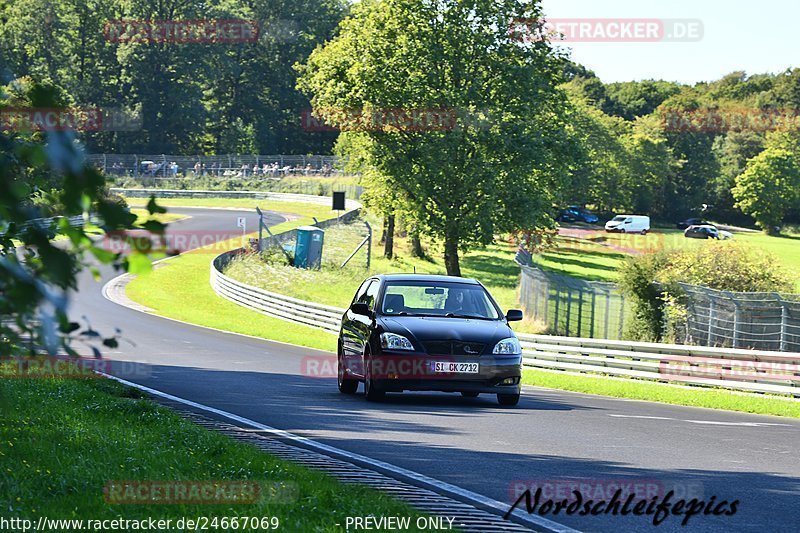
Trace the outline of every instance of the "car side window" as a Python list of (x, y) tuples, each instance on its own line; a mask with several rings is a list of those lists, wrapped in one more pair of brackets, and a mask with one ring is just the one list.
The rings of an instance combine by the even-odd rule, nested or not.
[(375, 306), (376, 298), (379, 290), (380, 284), (378, 281), (373, 281), (368, 288), (361, 301), (369, 306), (369, 310), (374, 310)]
[(354, 298), (353, 303), (366, 303), (363, 299), (370, 285), (374, 281), (371, 279), (369, 279), (362, 283), (362, 284), (359, 288)]

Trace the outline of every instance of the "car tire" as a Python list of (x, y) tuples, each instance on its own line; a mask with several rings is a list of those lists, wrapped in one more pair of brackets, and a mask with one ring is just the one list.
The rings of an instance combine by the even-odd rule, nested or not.
[(498, 393), (497, 396), (498, 403), (502, 406), (515, 406), (519, 403), (520, 397), (520, 393), (512, 394), (504, 394)]
[(365, 396), (368, 401), (375, 402), (379, 402), (385, 399), (385, 391), (379, 389), (372, 378), (371, 373), (371, 359), (368, 352), (364, 356), (365, 366), (364, 372), (365, 376), (364, 384)]
[(641, 233), (641, 235), (647, 235), (648, 231), (649, 230), (642, 230)]
[(345, 378), (345, 367), (341, 350), (339, 350), (338, 358), (337, 378), (338, 388), (341, 393), (351, 395), (356, 393), (358, 388), (359, 383), (358, 380)]
[(468, 392), (462, 391), (461, 394), (463, 397), (468, 398), (475, 398), (479, 396), (479, 393), (477, 392), (472, 392), (466, 391)]

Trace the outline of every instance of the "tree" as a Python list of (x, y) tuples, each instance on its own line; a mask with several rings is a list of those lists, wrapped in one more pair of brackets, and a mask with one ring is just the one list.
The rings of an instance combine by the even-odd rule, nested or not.
[(764, 147), (764, 137), (758, 133), (751, 131), (731, 131), (715, 140), (712, 149), (720, 169), (719, 173), (712, 181), (714, 213), (723, 216), (727, 219), (734, 218), (737, 212), (734, 207), (735, 201), (732, 194), (732, 190), (735, 185), (736, 177), (744, 171), (747, 161), (760, 153)]
[(577, 95), (569, 99), (572, 105), (569, 114), (570, 131), (578, 147), (577, 152), (578, 156), (572, 164), (569, 186), (564, 188), (572, 196), (562, 199), (566, 202), (583, 204), (590, 203), (602, 212), (611, 212), (631, 209), (633, 202), (635, 183), (632, 178), (629, 153), (621, 140), (630, 133), (631, 125), (622, 119), (606, 115), (599, 109), (594, 107)]
[(800, 169), (793, 154), (787, 150), (776, 148), (768, 148), (748, 162), (745, 171), (736, 178), (736, 184), (732, 191), (737, 207), (754, 218), (759, 226), (769, 233), (777, 233), (787, 210), (795, 206), (800, 199)]
[[(89, 258), (139, 273), (149, 268), (150, 260), (141, 248), (125, 258), (99, 247), (82, 227), (72, 227), (65, 217), (49, 224), (38, 219), (43, 215), (33, 200), (37, 191), (46, 191), (59, 207), (60, 215), (88, 217), (90, 211), (105, 232), (131, 228), (136, 218), (124, 204), (109, 196), (104, 177), (96, 170), (84, 165), (85, 158), (71, 131), (45, 132), (16, 127), (0, 129), (0, 320), (0, 355), (47, 352), (76, 354), (69, 344), (81, 326), (68, 319), (69, 292), (76, 288), (77, 273), (84, 268), (91, 268)], [(9, 105), (11, 95), (14, 106), (55, 109), (64, 108), (65, 96), (53, 87), (26, 80), (19, 80), (8, 87), (0, 88), (0, 113)], [(164, 225), (152, 219), (144, 227), (149, 230), (163, 233)], [(104, 346), (114, 348), (117, 342), (115, 336), (102, 339)], [(151, 213), (164, 211), (152, 199), (148, 207)], [(96, 338), (99, 334), (90, 330), (83, 332), (88, 338)], [(67, 237), (57, 245), (53, 242), (56, 235)], [(98, 347), (92, 346), (98, 356)]]
[(605, 92), (607, 97), (602, 103), (602, 110), (608, 114), (621, 117), (627, 120), (633, 120), (637, 117), (648, 115), (654, 112), (657, 107), (668, 98), (680, 91), (680, 85), (673, 82), (650, 80), (622, 82), (607, 84)]
[(316, 49), (300, 70), (299, 87), (311, 95), (313, 107), (327, 121), (343, 130), (360, 129), (369, 139), (369, 163), (394, 183), (413, 207), (409, 212), (426, 235), (443, 240), (446, 270), (451, 275), (460, 276), (459, 251), (492, 242), (497, 234), (540, 226), (548, 221), (552, 193), (565, 173), (561, 116), (566, 102), (557, 87), (563, 63), (546, 42), (521, 42), (508, 31), (513, 19), (536, 19), (542, 14), (537, 3), (512, 0), (366, 0), (353, 7), (353, 14), (340, 25), (339, 34), (324, 46)]

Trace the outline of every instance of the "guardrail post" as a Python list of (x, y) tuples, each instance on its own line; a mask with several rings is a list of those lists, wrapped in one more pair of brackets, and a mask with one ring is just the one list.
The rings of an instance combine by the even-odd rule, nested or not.
[[(553, 328), (554, 334), (558, 334), (559, 307), (561, 296), (560, 286), (556, 284), (555, 291), (555, 308), (554, 313)], [(549, 297), (549, 290), (548, 295)], [(549, 304), (548, 307), (549, 310)]]
[(776, 298), (781, 304), (781, 321), (780, 325), (779, 350), (782, 351), (788, 351), (787, 327), (789, 316), (788, 307), (785, 301), (781, 298), (779, 294), (775, 293)]
[(570, 326), (571, 313), (572, 295), (571, 296), (572, 291), (570, 287), (567, 290), (567, 300), (566, 323), (566, 336), (569, 336)]
[(740, 312), (740, 306), (734, 295), (727, 291), (723, 293), (731, 300), (734, 305), (735, 311), (734, 309), (733, 332), (733, 348), (739, 348), (739, 338)]
[(709, 300), (709, 304), (707, 332), (707, 346), (712, 346), (712, 321), (714, 313), (714, 301), (710, 296)]
[(367, 228), (368, 232), (367, 251), (366, 268), (368, 272), (370, 268), (371, 259), (372, 229), (369, 223), (365, 219), (365, 224)]

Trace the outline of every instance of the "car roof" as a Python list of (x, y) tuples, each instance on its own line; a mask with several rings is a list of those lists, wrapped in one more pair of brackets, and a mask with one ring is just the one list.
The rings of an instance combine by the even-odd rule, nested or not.
[(392, 274), (384, 274), (376, 276), (375, 277), (384, 281), (422, 281), (439, 282), (460, 283), (476, 285), (480, 283), (474, 279), (443, 275), (420, 274), (398, 273)]
[(715, 226), (711, 225), (703, 224), (705, 225), (693, 225), (689, 227), (691, 228), (700, 228), (717, 229)]

